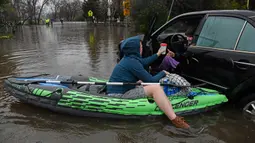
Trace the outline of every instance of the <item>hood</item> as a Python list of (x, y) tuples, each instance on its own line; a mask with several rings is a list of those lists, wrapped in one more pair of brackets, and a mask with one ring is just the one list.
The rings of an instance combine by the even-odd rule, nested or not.
[(141, 38), (143, 37), (139, 36), (133, 36), (135, 37), (131, 37), (124, 40), (121, 44), (121, 49), (122, 53), (126, 56), (130, 56), (132, 55), (134, 56), (141, 57), (140, 52), (140, 40), (142, 40)]

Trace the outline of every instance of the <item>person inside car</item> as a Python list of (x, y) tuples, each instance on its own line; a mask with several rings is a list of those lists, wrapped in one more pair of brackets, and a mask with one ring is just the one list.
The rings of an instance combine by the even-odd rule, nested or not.
[(191, 46), (195, 46), (195, 43), (193, 42), (194, 40), (194, 35), (196, 28), (196, 26), (192, 25), (190, 25), (187, 29), (185, 33), (185, 34), (187, 37), (188, 45)]

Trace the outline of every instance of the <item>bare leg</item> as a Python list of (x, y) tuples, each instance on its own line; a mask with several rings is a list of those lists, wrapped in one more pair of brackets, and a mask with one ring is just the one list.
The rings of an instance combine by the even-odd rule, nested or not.
[(149, 86), (144, 86), (145, 94), (150, 97), (153, 97), (156, 103), (159, 107), (166, 115), (170, 120), (172, 120), (176, 118), (176, 115), (174, 111), (170, 102), (162, 89), (159, 85), (147, 85)]
[(154, 99), (154, 100), (159, 107), (172, 122), (176, 127), (183, 128), (189, 128), (189, 125), (185, 122), (183, 118), (181, 117), (176, 116), (176, 115), (169, 100), (165, 94), (162, 88), (158, 85), (147, 85), (149, 86), (144, 86), (145, 94), (150, 97), (153, 97)]

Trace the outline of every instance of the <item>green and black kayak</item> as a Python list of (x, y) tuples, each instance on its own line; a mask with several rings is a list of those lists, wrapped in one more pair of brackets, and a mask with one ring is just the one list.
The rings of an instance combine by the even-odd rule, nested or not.
[[(158, 107), (152, 98), (130, 99), (124, 99), (116, 97), (107, 96), (97, 85), (93, 89), (92, 86), (88, 86), (73, 84), (49, 83), (42, 83), (36, 81), (48, 80), (71, 81), (84, 81), (84, 80), (92, 82), (107, 82), (107, 80), (92, 77), (86, 78), (79, 76), (75, 77), (71, 76), (49, 75), (38, 75), (40, 76), (26, 77), (12, 77), (5, 80), (5, 87), (13, 96), (26, 103), (31, 104), (57, 112), (65, 113), (73, 115), (92, 117), (122, 118), (137, 118), (147, 116), (160, 116), (164, 114)], [(168, 97), (172, 104), (175, 111), (178, 115), (189, 115), (204, 112), (216, 107), (228, 101), (225, 95), (221, 94), (217, 91), (205, 88), (200, 88), (192, 88), (193, 98), (189, 98), (185, 95), (170, 95)]]

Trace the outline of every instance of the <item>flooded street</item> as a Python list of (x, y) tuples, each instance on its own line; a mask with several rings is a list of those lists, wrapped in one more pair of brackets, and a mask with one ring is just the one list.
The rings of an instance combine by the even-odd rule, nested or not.
[(202, 143), (206, 142), (211, 143), (221, 143), (225, 142), (230, 143), (240, 142), (253, 143), (255, 139), (255, 123), (244, 118), (240, 111), (235, 110), (230, 107), (226, 106), (211, 112), (186, 117), (187, 122), (191, 124), (193, 128), (197, 129), (204, 127), (204, 131), (198, 134), (189, 134), (173, 127), (171, 123), (166, 119), (122, 120), (114, 120), (94, 118), (88, 118), (74, 117), (55, 113), (19, 102), (17, 99), (9, 95), (3, 88), (3, 79), (15, 75), (32, 75), (45, 73), (52, 74), (94, 76), (104, 78), (109, 77), (117, 61), (117, 46), (120, 40), (128, 36), (137, 34), (122, 27), (116, 27), (99, 25), (95, 27), (86, 23), (76, 23), (64, 23), (64, 26), (57, 22), (53, 27), (41, 26), (23, 26), (18, 29), (14, 38), (9, 40), (0, 40), (0, 139), (0, 143), (12, 143), (16, 142), (23, 143), (41, 143), (58, 142), (65, 143), (70, 142), (74, 143), (79, 142), (134, 143), (138, 142), (151, 143), (168, 143), (172, 142), (185, 143)]

